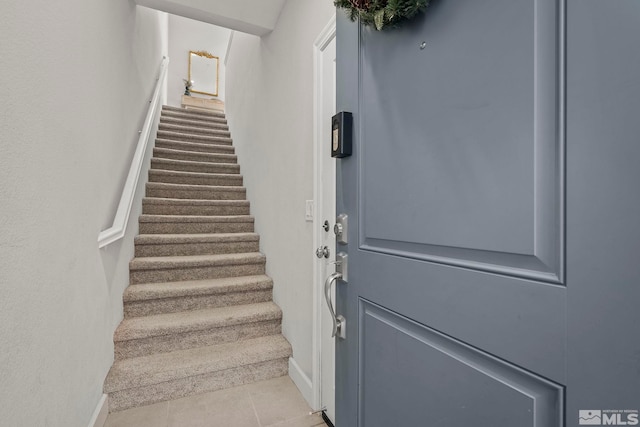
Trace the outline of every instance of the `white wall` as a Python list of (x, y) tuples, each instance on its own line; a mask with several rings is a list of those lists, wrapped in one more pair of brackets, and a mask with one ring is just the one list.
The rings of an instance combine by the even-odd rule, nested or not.
[(261, 249), (267, 256), (267, 272), (274, 278), (274, 299), (284, 311), (283, 332), (293, 346), (294, 358), (307, 377), (311, 379), (312, 366), (313, 232), (311, 223), (305, 221), (305, 200), (313, 198), (313, 43), (334, 12), (332, 1), (302, 0), (289, 0), (285, 4), (276, 27), (272, 33), (261, 38), (239, 33), (234, 34), (227, 64), (227, 84), (226, 111), (252, 208), (252, 213), (256, 218), (256, 228), (261, 236)]
[(135, 216), (126, 241), (118, 243), (101, 252), (97, 246), (98, 232), (111, 224), (149, 100), (163, 52), (162, 42), (167, 30), (160, 13), (136, 6), (129, 0), (94, 1), (66, 0), (34, 3), (17, 0), (4, 0), (0, 17), (0, 56), (2, 63), (0, 87), (0, 259), (0, 425), (9, 427), (42, 426), (86, 427), (101, 396), (104, 378), (113, 361), (113, 331), (122, 318), (122, 293), (128, 282), (128, 264), (133, 252), (131, 237), (136, 231)]
[(231, 30), (213, 25), (174, 15), (169, 15), (169, 56), (171, 60), (168, 76), (168, 104), (174, 106), (180, 106), (182, 96), (184, 92), (184, 84), (183, 79), (188, 79), (189, 50), (197, 51), (203, 50), (219, 57), (219, 80), (218, 85), (219, 89), (217, 97), (196, 94), (192, 96), (225, 100), (225, 68), (224, 61), (228, 45)]

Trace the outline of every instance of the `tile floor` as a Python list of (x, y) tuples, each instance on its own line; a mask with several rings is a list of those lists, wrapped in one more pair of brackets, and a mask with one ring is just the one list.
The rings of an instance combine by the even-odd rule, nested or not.
[(309, 415), (310, 408), (288, 376), (259, 382), (229, 389), (212, 392), (109, 414), (104, 427), (309, 427), (327, 427), (319, 415)]

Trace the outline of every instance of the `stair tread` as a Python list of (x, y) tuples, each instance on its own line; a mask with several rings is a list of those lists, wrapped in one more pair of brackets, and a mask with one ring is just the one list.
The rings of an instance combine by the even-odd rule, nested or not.
[(183, 118), (174, 116), (169, 116), (165, 115), (160, 117), (160, 123), (172, 124), (176, 124), (187, 125), (195, 128), (210, 129), (214, 129), (219, 128), (223, 129), (228, 130), (228, 125), (225, 123), (215, 121), (195, 120), (191, 120), (187, 115)]
[(250, 215), (164, 215), (142, 214), (139, 218), (139, 222), (172, 222), (170, 223), (181, 222), (185, 223), (192, 222), (219, 222), (223, 223), (236, 222), (247, 222), (254, 223), (254, 217)]
[(272, 301), (241, 305), (235, 305), (204, 309), (152, 315), (124, 319), (115, 332), (113, 341), (118, 342), (167, 335), (231, 326), (249, 323), (263, 322), (271, 320), (280, 319), (282, 315), (280, 308)]
[(247, 200), (218, 200), (196, 199), (179, 199), (171, 198), (149, 197), (143, 198), (143, 203), (152, 204), (181, 205), (190, 205), (213, 206), (247, 206), (251, 203)]
[(175, 107), (167, 105), (162, 105), (162, 111), (170, 111), (201, 116), (210, 117), (225, 117), (225, 113), (220, 111), (210, 111), (191, 109), (187, 109), (180, 107)]
[(186, 268), (190, 267), (240, 265), (265, 263), (266, 259), (265, 255), (259, 252), (249, 252), (245, 253), (220, 254), (190, 255), (159, 256), (151, 257), (136, 257), (131, 260), (129, 264), (130, 271), (150, 270), (178, 268)]
[[(162, 143), (175, 145), (178, 144), (186, 149), (182, 151), (194, 151), (192, 150), (187, 150), (187, 148), (194, 148), (209, 149), (213, 148), (225, 151), (234, 152), (235, 150), (233, 146), (221, 144), (221, 145), (201, 143), (187, 141), (181, 140), (175, 140), (167, 138), (156, 138), (156, 148), (165, 148), (163, 147), (158, 147), (157, 144)], [(224, 154), (223, 152), (219, 154)]]
[(243, 276), (213, 279), (184, 281), (176, 282), (166, 282), (139, 284), (132, 285), (126, 288), (124, 295), (124, 303), (131, 302), (153, 300), (157, 299), (176, 298), (188, 296), (198, 296), (231, 293), (232, 292), (246, 292), (260, 290), (271, 289), (273, 285), (273, 281), (269, 276), (263, 275), (257, 275), (253, 276)]
[(222, 178), (237, 179), (242, 178), (242, 174), (228, 174), (224, 173), (204, 172), (175, 171), (174, 170), (156, 169), (152, 168), (148, 171), (154, 174), (172, 176), (200, 178), (214, 178), (212, 177)]
[[(206, 123), (206, 121), (195, 119), (196, 120), (191, 120), (186, 116), (184, 119), (169, 115), (165, 115), (165, 116), (161, 118), (160, 124), (168, 125), (172, 125), (177, 124), (183, 126), (191, 124), (188, 122), (194, 122), (198, 124)], [(223, 116), (207, 116), (204, 118), (218, 119), (218, 120), (227, 118)], [(216, 124), (216, 121), (211, 121), (210, 124)], [(169, 122), (167, 122), (163, 119), (169, 119)], [(188, 117), (195, 117), (193, 114)], [(178, 112), (180, 114), (185, 114), (185, 113)], [(199, 118), (202, 116), (196, 116)], [(190, 113), (186, 113), (187, 115)]]
[(173, 183), (151, 182), (147, 182), (147, 188), (161, 188), (179, 190), (190, 190), (207, 191), (209, 192), (214, 191), (237, 192), (244, 192), (246, 187), (240, 186), (218, 186), (198, 184), (177, 184)]
[[(159, 128), (160, 130), (167, 131), (167, 130), (172, 131), (193, 134), (201, 134), (205, 135), (210, 134), (223, 134), (228, 137), (231, 133), (227, 130), (203, 128), (195, 128), (191, 126), (171, 123), (160, 123)], [(201, 131), (203, 133), (197, 133)]]
[(178, 109), (171, 109), (163, 108), (161, 113), (161, 117), (166, 117), (173, 118), (177, 117), (182, 118), (189, 118), (190, 120), (194, 120), (208, 122), (226, 122), (226, 116), (223, 112), (219, 112), (216, 114), (199, 114), (196, 110)]
[(140, 234), (134, 238), (135, 244), (155, 244), (178, 243), (194, 243), (217, 242), (236, 242), (259, 241), (259, 235), (256, 233), (244, 233), (208, 233), (186, 234)]
[(282, 335), (271, 335), (263, 337), (204, 347), (195, 348), (126, 359), (115, 362), (108, 375), (105, 382), (105, 392), (109, 393), (130, 388), (140, 387), (203, 374), (222, 371), (272, 360), (289, 357), (291, 353), (291, 346)]
[(165, 117), (172, 118), (176, 115), (180, 115), (180, 114), (192, 116), (197, 117), (201, 117), (205, 119), (226, 119), (226, 114), (222, 111), (212, 111), (217, 114), (212, 115), (202, 114), (197, 114), (195, 111), (197, 110), (188, 110), (183, 108), (181, 109), (174, 110), (163, 108), (161, 117)]
[(218, 116), (207, 116), (197, 115), (175, 111), (163, 111), (161, 116), (161, 120), (165, 119), (174, 120), (196, 122), (203, 125), (217, 125), (226, 126), (227, 122), (226, 117)]
[(160, 138), (160, 135), (180, 138), (186, 138), (194, 140), (209, 141), (225, 141), (230, 142), (233, 140), (229, 137), (222, 137), (206, 135), (189, 133), (179, 132), (164, 130), (158, 130), (157, 134)]
[(225, 158), (237, 160), (237, 155), (233, 154), (219, 153), (214, 153), (194, 151), (182, 150), (173, 149), (157, 147), (154, 147), (154, 154), (169, 154), (182, 155), (186, 154), (191, 155), (197, 155), (202, 157), (217, 158)]
[[(176, 165), (178, 166), (183, 165), (201, 166), (205, 167), (210, 166), (214, 166), (226, 168), (231, 169), (239, 169), (241, 167), (237, 164), (227, 163), (205, 162), (201, 162), (192, 160), (169, 159), (156, 157), (152, 158), (152, 162), (161, 163), (159, 164)], [(169, 148), (164, 150), (170, 150)], [(181, 151), (179, 150), (173, 150), (176, 151)]]

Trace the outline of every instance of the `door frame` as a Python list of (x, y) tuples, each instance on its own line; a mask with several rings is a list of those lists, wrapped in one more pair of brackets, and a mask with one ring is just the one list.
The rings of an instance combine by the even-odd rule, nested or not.
[[(336, 18), (334, 14), (315, 40), (313, 46), (313, 148), (314, 158), (313, 163), (314, 179), (313, 198), (314, 202), (313, 221), (313, 250), (319, 246), (321, 239), (321, 229), (320, 225), (322, 208), (322, 185), (320, 161), (322, 155), (328, 155), (327, 145), (322, 144), (320, 134), (322, 127), (322, 112), (323, 98), (321, 89), (322, 75), (322, 68), (321, 55), (336, 36)], [(314, 410), (321, 410), (321, 353), (322, 349), (321, 318), (323, 301), (322, 286), (322, 281), (319, 277), (319, 263), (313, 262), (313, 307), (312, 311), (313, 321), (312, 344), (312, 400), (311, 405)]]

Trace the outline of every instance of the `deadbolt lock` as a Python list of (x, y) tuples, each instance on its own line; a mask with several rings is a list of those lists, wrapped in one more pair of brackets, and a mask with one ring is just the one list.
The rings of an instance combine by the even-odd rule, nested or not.
[(335, 232), (337, 242), (341, 244), (348, 244), (348, 216), (345, 214), (339, 214), (336, 219), (336, 223), (334, 227), (334, 234)]
[(337, 236), (341, 234), (342, 234), (343, 230), (343, 226), (341, 224), (337, 223), (334, 226), (334, 234)]

